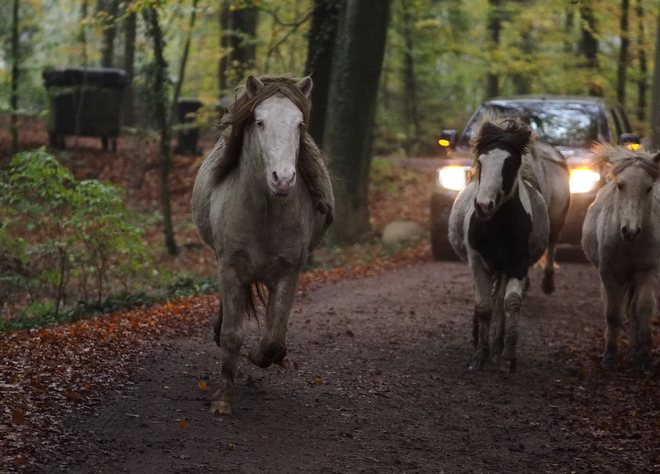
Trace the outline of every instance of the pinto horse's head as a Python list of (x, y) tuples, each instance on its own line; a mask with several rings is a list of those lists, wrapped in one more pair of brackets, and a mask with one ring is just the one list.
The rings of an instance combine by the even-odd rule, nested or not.
[(625, 241), (632, 242), (637, 241), (642, 232), (645, 219), (652, 218), (651, 209), (653, 202), (653, 188), (655, 183), (660, 176), (660, 153), (653, 154), (642, 150), (629, 150), (623, 146), (616, 147), (605, 145), (598, 148), (595, 153), (596, 159), (610, 166), (610, 175), (614, 189), (616, 204), (615, 209), (620, 227), (621, 236)]
[[(252, 152), (260, 157), (262, 161), (263, 171), (268, 187), (273, 194), (283, 196), (288, 194), (295, 185), (297, 180), (296, 167), (301, 140), (305, 132), (306, 127), (304, 114), (300, 107), (291, 99), (290, 94), (277, 92), (265, 98), (254, 107), (252, 123), (246, 128), (245, 143)], [(245, 88), (248, 99), (258, 98), (267, 86), (259, 79), (251, 75), (246, 82)], [(295, 83), (298, 93), (308, 99), (312, 88), (312, 78), (306, 77)]]
[(475, 212), (480, 219), (487, 219), (492, 217), (501, 204), (511, 195), (514, 189), (514, 184), (522, 163), (522, 158), (528, 148), (532, 131), (528, 126), (518, 119), (510, 119), (499, 117), (492, 113), (487, 112), (483, 118), (474, 142), (474, 147), (476, 174), (478, 185), (477, 195), (474, 202)]

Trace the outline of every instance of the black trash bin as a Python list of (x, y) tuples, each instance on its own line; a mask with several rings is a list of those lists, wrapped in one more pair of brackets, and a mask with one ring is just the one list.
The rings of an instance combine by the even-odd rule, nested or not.
[(121, 103), (124, 89), (130, 82), (125, 71), (120, 69), (72, 67), (68, 68), (50, 68), (43, 71), (42, 75), (47, 92), (49, 108), (48, 130), (50, 145), (65, 148), (65, 135), (101, 137), (103, 148), (107, 150), (109, 138), (112, 140), (112, 149), (116, 152), (116, 140), (120, 132), (121, 122)]
[(196, 112), (202, 107), (202, 102), (197, 99), (191, 99), (179, 98), (177, 104), (177, 117), (179, 126), (182, 126), (179, 131), (177, 137), (177, 145), (175, 148), (175, 153), (184, 153), (201, 154), (201, 151), (197, 147), (199, 135), (199, 128), (196, 124)]

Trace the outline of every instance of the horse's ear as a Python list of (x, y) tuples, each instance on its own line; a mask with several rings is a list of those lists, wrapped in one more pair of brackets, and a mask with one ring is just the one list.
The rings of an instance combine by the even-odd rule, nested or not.
[(248, 97), (251, 99), (257, 95), (264, 87), (263, 82), (256, 77), (251, 74), (246, 80), (246, 89)]
[(297, 82), (296, 85), (302, 92), (305, 96), (309, 98), (312, 90), (313, 84), (313, 82), (310, 76), (306, 76), (306, 77)]

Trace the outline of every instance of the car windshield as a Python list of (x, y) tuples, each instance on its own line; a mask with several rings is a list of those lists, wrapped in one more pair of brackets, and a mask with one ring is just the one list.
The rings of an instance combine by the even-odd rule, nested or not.
[(489, 103), (478, 110), (468, 124), (460, 140), (460, 145), (468, 146), (471, 138), (477, 131), (476, 129), (479, 119), (485, 110), (494, 110), (507, 115), (520, 117), (531, 126), (541, 140), (555, 146), (581, 147), (589, 148), (593, 142), (598, 140), (598, 120), (600, 113), (598, 104), (543, 101), (536, 101), (513, 103)]

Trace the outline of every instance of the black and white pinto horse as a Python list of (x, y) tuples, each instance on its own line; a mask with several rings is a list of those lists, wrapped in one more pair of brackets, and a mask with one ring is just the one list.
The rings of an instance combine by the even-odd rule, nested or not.
[(457, 254), (469, 264), (473, 275), (476, 297), (473, 324), (473, 336), (476, 350), (470, 366), (470, 370), (482, 370), (489, 353), (490, 318), (495, 314), (496, 321), (492, 355), (504, 371), (515, 372), (518, 331), (518, 318), (529, 268), (548, 251), (542, 288), (547, 293), (553, 292), (554, 252), (559, 232), (564, 224), (570, 198), (568, 168), (562, 155), (550, 145), (532, 139), (532, 130), (520, 120), (503, 117), (487, 112), (482, 119), (477, 135), (473, 141), (475, 157), (473, 178), (454, 201), (449, 222), (449, 239)]

